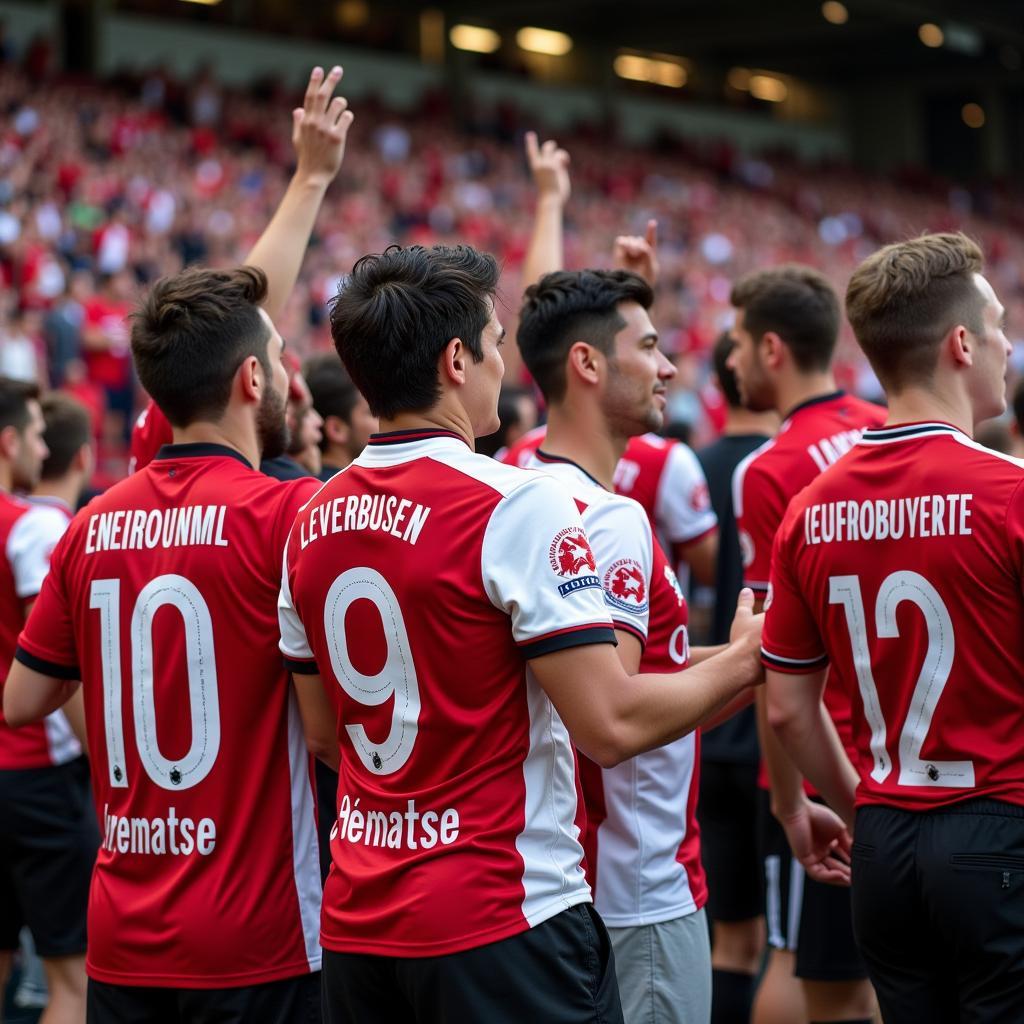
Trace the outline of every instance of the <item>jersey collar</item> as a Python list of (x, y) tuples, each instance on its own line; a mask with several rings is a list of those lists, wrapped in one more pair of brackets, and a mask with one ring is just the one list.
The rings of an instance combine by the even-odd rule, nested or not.
[(441, 438), (452, 438), (465, 444), (465, 439), (455, 432), (439, 428), (414, 428), (373, 434), (368, 441), (368, 446), (377, 447), (412, 443), (420, 441)]
[(788, 421), (792, 419), (794, 415), (810, 407), (829, 402), (844, 397), (846, 393), (842, 388), (837, 390), (805, 400), (794, 407), (783, 417), (784, 421)]
[(575, 461), (566, 457), (553, 455), (538, 448), (534, 453), (537, 460), (542, 463), (549, 464), (562, 464), (567, 465), (575, 469), (590, 482), (603, 490), (607, 491), (608, 489), (585, 469)]
[(200, 458), (227, 457), (235, 459), (250, 469), (254, 468), (244, 456), (237, 450), (226, 445), (209, 442), (192, 442), (194, 443), (166, 444), (162, 446), (154, 457), (153, 461), (161, 460), (173, 460), (185, 458)]
[(933, 436), (967, 436), (960, 428), (942, 421), (927, 421), (898, 424), (865, 430), (858, 444), (882, 444)]

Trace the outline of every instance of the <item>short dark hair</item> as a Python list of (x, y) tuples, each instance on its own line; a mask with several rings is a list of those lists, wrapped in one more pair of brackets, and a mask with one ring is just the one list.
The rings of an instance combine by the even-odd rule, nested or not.
[(716, 379), (729, 407), (737, 410), (743, 406), (735, 374), (731, 368), (726, 364), (735, 344), (730, 332), (726, 331), (720, 334), (714, 345), (712, 352), (712, 362)]
[(41, 480), (61, 479), (68, 471), (74, 458), (82, 448), (90, 444), (92, 437), (92, 421), (88, 410), (83, 404), (68, 394), (57, 392), (52, 392), (42, 399), (41, 404), (45, 426), (43, 438), (50, 453), (42, 465)]
[(851, 275), (846, 294), (846, 310), (857, 340), (883, 386), (898, 389), (908, 382), (928, 382), (934, 373), (940, 342), (954, 326), (961, 324), (977, 335), (984, 330), (982, 318), (984, 298), (973, 277), (983, 269), (983, 255), (977, 244), (963, 233), (937, 233), (882, 247), (862, 262)]
[(217, 420), (224, 412), (230, 397), (232, 380), (243, 360), (255, 355), (269, 376), (270, 368), (266, 347), (271, 335), (258, 307), (267, 294), (267, 277), (260, 268), (245, 266), (228, 270), (191, 268), (158, 281), (132, 315), (131, 346), (140, 381), (173, 426), (183, 427), (200, 420)]
[(30, 416), (28, 403), (33, 400), (39, 400), (40, 388), (35, 382), (26, 381), (0, 376), (0, 430), (13, 426), (20, 434), (30, 422)]
[[(352, 412), (361, 397), (358, 390), (336, 354), (332, 352), (325, 352), (310, 357), (303, 366), (303, 374), (312, 397), (313, 407), (326, 423), (327, 417), (335, 417), (350, 425)], [(321, 450), (326, 452), (329, 442), (325, 430), (320, 443)]]
[(649, 284), (639, 275), (623, 270), (583, 270), (550, 272), (526, 290), (518, 328), (518, 343), (524, 362), (548, 403), (560, 401), (566, 392), (566, 360), (572, 345), (582, 340), (608, 355), (613, 353), (615, 335), (626, 325), (617, 308), (620, 303), (632, 301), (649, 310), (653, 302), (653, 292)]
[(838, 337), (841, 311), (838, 297), (833, 287), (821, 273), (810, 267), (798, 264), (786, 264), (746, 275), (734, 284), (730, 298), (731, 304), (743, 313), (743, 326), (757, 341), (768, 331), (778, 334), (790, 351), (798, 368), (803, 372), (822, 371), (829, 368)]
[(374, 415), (389, 419), (401, 412), (418, 412), (432, 407), (441, 396), (437, 361), (451, 339), (459, 337), (477, 363), (483, 359), (482, 333), (491, 316), (499, 272), (494, 258), (465, 245), (424, 247), (391, 245), (381, 254), (366, 255), (357, 262), (330, 305), (331, 333), (340, 358)]

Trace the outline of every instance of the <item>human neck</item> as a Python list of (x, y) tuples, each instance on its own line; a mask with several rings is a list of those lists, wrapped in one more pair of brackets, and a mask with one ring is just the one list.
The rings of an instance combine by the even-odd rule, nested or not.
[(616, 467), (627, 446), (628, 438), (614, 433), (605, 419), (596, 413), (588, 415), (588, 410), (563, 404), (550, 407), (546, 435), (541, 448), (545, 453), (567, 459), (577, 464), (609, 491), (614, 489), (614, 475)]
[(42, 480), (33, 491), (33, 497), (58, 499), (71, 509), (75, 508), (83, 488), (83, 482), (79, 474), (69, 474), (59, 479), (51, 480)]
[(185, 427), (173, 427), (173, 440), (175, 444), (190, 444), (201, 443), (222, 445), (233, 449), (241, 453), (253, 468), (259, 468), (262, 456), (261, 447), (257, 438), (254, 425), (250, 423), (241, 423), (226, 416), (223, 420), (216, 422), (196, 422)]
[(337, 469), (344, 469), (353, 461), (353, 457), (347, 449), (339, 445), (329, 444), (322, 456), (322, 464)]
[(793, 410), (806, 402), (837, 391), (834, 375), (829, 371), (806, 374), (793, 374), (782, 378), (778, 381), (776, 391), (776, 409), (781, 417), (788, 417)]
[(766, 412), (756, 412), (740, 407), (728, 407), (726, 422), (722, 432), (724, 436), (748, 435), (755, 434), (773, 435), (778, 429), (778, 416), (774, 411)]
[(387, 433), (401, 431), (431, 429), (448, 431), (456, 434), (464, 440), (471, 449), (475, 446), (475, 433), (470, 419), (464, 408), (454, 403), (450, 403), (442, 399), (437, 405), (423, 412), (400, 412), (390, 419), (381, 417), (379, 421), (379, 433)]
[(897, 393), (889, 394), (888, 414), (886, 425), (917, 422), (940, 421), (953, 425), (969, 436), (973, 436), (975, 421), (969, 400), (963, 395), (943, 394), (921, 388), (907, 388)]

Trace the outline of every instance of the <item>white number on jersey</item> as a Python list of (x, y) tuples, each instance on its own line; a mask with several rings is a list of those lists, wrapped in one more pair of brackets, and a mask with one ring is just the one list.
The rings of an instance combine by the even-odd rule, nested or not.
[[(955, 644), (953, 623), (941, 596), (927, 579), (913, 571), (897, 571), (888, 576), (881, 585), (875, 604), (875, 625), (878, 638), (899, 638), (896, 610), (903, 601), (910, 601), (924, 616), (928, 637), (928, 646), (899, 739), (900, 785), (970, 788), (974, 786), (974, 767), (971, 761), (924, 761), (920, 755), (938, 704), (952, 668)], [(859, 576), (830, 577), (829, 603), (842, 605), (851, 639), (855, 671), (867, 721), (871, 731), (870, 747), (873, 759), (872, 778), (880, 784), (890, 775), (893, 764), (886, 746), (887, 729), (882, 712), (870, 659), (864, 606)]]
[[(150, 779), (162, 788), (173, 791), (194, 787), (210, 773), (219, 751), (220, 737), (219, 699), (214, 650), (212, 621), (208, 606), (194, 584), (179, 575), (169, 574), (156, 577), (141, 590), (133, 610), (131, 624), (132, 675), (131, 687), (136, 743), (141, 763)], [(163, 756), (159, 747), (154, 687), (153, 621), (157, 612), (167, 604), (176, 608), (183, 619), (192, 741), (186, 756), (173, 761)], [(122, 673), (120, 639), (120, 580), (116, 579), (93, 580), (90, 590), (90, 607), (99, 611), (104, 704), (104, 720), (111, 787), (128, 787), (122, 706)]]

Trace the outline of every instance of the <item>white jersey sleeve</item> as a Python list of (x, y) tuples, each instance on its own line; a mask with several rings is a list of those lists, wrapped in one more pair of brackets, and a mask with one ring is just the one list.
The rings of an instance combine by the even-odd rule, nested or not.
[(50, 557), (54, 548), (66, 530), (69, 523), (67, 516), (56, 508), (39, 505), (34, 506), (17, 520), (9, 534), (6, 554), (14, 576), (16, 592), (19, 598), (28, 599), (38, 595), (49, 569)]
[(697, 539), (717, 527), (717, 519), (711, 505), (706, 477), (694, 452), (685, 444), (677, 443), (672, 445), (659, 480), (655, 506), (655, 518), (661, 535), (672, 544), (685, 544)]
[(284, 557), (281, 587), (278, 599), (278, 616), (280, 635), (279, 647), (285, 658), (290, 662), (311, 662), (314, 656), (308, 642), (306, 632), (293, 604), (289, 580), (288, 552), (286, 547)]
[(616, 498), (589, 506), (583, 512), (583, 519), (596, 559), (606, 605), (614, 626), (635, 635), (642, 645), (647, 644), (650, 584), (653, 566), (653, 542), (649, 520), (640, 504), (628, 498)]
[(596, 560), (573, 497), (556, 481), (538, 472), (497, 504), (487, 524), (481, 550), (481, 565), (484, 588), (491, 603), (511, 616), (514, 641), (527, 658), (532, 658), (571, 646), (614, 641), (612, 626), (604, 604)]

